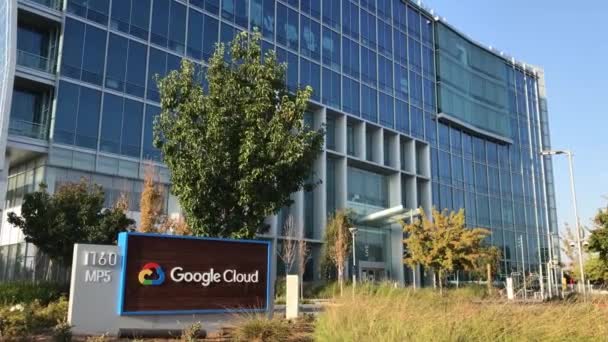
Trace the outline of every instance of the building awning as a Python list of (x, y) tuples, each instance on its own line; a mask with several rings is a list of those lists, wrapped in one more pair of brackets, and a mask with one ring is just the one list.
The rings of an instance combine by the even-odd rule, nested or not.
[(411, 219), (420, 215), (420, 209), (413, 209), (405, 208), (402, 204), (397, 206), (393, 207), (372, 213), (358, 219), (356, 223), (372, 226), (383, 226), (395, 223), (399, 223), (400, 221), (405, 220)]

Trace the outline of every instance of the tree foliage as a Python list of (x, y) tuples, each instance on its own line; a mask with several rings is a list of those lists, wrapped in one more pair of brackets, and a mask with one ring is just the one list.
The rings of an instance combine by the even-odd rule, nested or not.
[(594, 219), (595, 229), (592, 231), (588, 241), (588, 251), (599, 253), (599, 258), (608, 264), (608, 208), (604, 208), (599, 210)]
[(352, 236), (348, 229), (351, 225), (350, 219), (347, 212), (343, 210), (339, 210), (332, 215), (328, 220), (325, 231), (324, 258), (337, 270), (341, 296), (343, 292), (344, 269), (349, 256), (352, 244)]
[(68, 183), (60, 186), (53, 195), (47, 193), (45, 184), (39, 185), (41, 190), (25, 195), (21, 210), (21, 216), (12, 212), (8, 213), (8, 222), (22, 230), (26, 241), (32, 243), (52, 259), (70, 267), (73, 253), (73, 244), (78, 243), (103, 244), (112, 244), (116, 242), (117, 234), (126, 230), (135, 222), (127, 217), (120, 201), (112, 208), (104, 208), (104, 194), (100, 185), (90, 185), (83, 179), (80, 183)]
[(485, 238), (491, 233), (487, 230), (480, 228), (466, 228), (464, 210), (457, 212), (441, 212), (433, 208), (431, 221), (421, 208), (421, 217), (416, 219), (410, 224), (403, 223), (404, 232), (408, 235), (404, 240), (407, 252), (404, 262), (412, 267), (421, 265), (438, 273), (439, 285), (442, 289), (442, 280), (446, 274), (455, 270), (475, 271), (479, 269), (480, 260), (494, 259), (496, 252), (484, 244)]
[(313, 162), (321, 150), (324, 130), (308, 130), (303, 128), (303, 115), (312, 91), (310, 87), (296, 91), (295, 96), (289, 93), (285, 84), (286, 66), (279, 63), (273, 51), (261, 56), (261, 34), (242, 32), (228, 47), (218, 44), (213, 55), (209, 60), (206, 75), (208, 87), (201, 87), (202, 80), (193, 63), (183, 60), (180, 70), (172, 72), (159, 82), (162, 111), (155, 121), (155, 144), (162, 152), (164, 161), (171, 171), (172, 191), (179, 199), (189, 225), (194, 235), (248, 238), (254, 237), (262, 226), (265, 218), (291, 203), (289, 195), (311, 184), (305, 183), (312, 171)]
[(146, 167), (143, 184), (143, 189), (140, 198), (140, 214), (141, 212), (139, 231), (148, 233), (153, 232), (159, 232), (158, 225), (162, 222), (163, 218), (162, 212), (163, 206), (163, 189), (156, 181), (157, 174), (154, 170), (153, 166), (150, 165)]

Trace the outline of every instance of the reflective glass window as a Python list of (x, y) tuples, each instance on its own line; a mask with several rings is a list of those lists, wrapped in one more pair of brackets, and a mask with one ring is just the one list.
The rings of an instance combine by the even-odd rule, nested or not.
[(367, 83), (376, 88), (377, 80), (377, 54), (373, 51), (367, 48), (362, 46), (361, 49), (361, 61), (362, 71), (361, 75), (362, 81)]
[(67, 12), (74, 14), (98, 23), (104, 25), (106, 25), (108, 21), (109, 4), (109, 0), (85, 1), (87, 0), (67, 0)]
[(339, 29), (341, 23), (340, 20), (340, 1), (333, 0), (335, 1), (323, 1), (323, 23), (335, 29)]
[(86, 148), (95, 149), (97, 148), (98, 127), (101, 101), (101, 92), (85, 87), (81, 87), (80, 92), (80, 97), (78, 115), (76, 126), (75, 145)]
[(472, 140), (473, 144), (474, 160), (481, 163), (486, 163), (486, 152), (485, 141), (482, 139), (477, 137), (473, 137)]
[(123, 117), (124, 99), (121, 97), (106, 93), (104, 96), (102, 126), (100, 140), (100, 150), (106, 152), (119, 154), (121, 145), (120, 142), (123, 123)]
[(347, 112), (353, 115), (360, 116), (360, 91), (358, 82), (347, 77), (343, 77), (342, 92), (343, 90), (343, 104), (342, 109)]
[[(126, 65), (128, 49), (129, 44), (128, 39), (114, 34), (110, 34), (109, 41), (107, 58), (106, 77), (105, 83), (106, 87), (112, 89), (120, 91), (124, 91), (124, 83), (126, 72)], [(140, 61), (139, 61), (139, 64), (146, 65)]]
[(281, 44), (289, 48), (297, 51), (298, 47), (299, 34), (298, 27), (298, 13), (295, 11), (279, 3), (277, 6), (277, 32), (276, 37), (277, 43)]
[(475, 181), (477, 192), (483, 193), (487, 193), (488, 191), (487, 166), (483, 164), (475, 163)]
[(386, 127), (394, 128), (394, 101), (393, 97), (380, 91), (379, 96), (380, 123)]
[(277, 48), (277, 57), (279, 62), (287, 64), (286, 81), (289, 90), (294, 92), (297, 88), (298, 84), (298, 72), (299, 68), (298, 59), (297, 55), (280, 48)]
[(422, 42), (428, 46), (432, 46), (433, 44), (433, 24), (431, 20), (423, 16), (421, 18), (421, 34)]
[(450, 142), (449, 127), (446, 125), (442, 123), (441, 122), (438, 126), (439, 140), (439, 147), (442, 149), (449, 151), (450, 149)]
[(419, 138), (423, 138), (424, 136), (424, 121), (423, 114), (422, 110), (417, 107), (413, 106), (410, 106), (411, 124), (411, 129), (412, 135)]
[(169, 41), (168, 48), (172, 50), (181, 54), (185, 53), (186, 8), (185, 6), (178, 3), (172, 0), (171, 4), (169, 24)]
[(305, 1), (301, 1), (301, 10), (305, 13), (315, 18), (319, 19), (321, 14), (321, 0), (303, 0)]
[(220, 6), (220, 0), (189, 0), (190, 4), (206, 10), (211, 13), (217, 15), (219, 14)]
[(361, 113), (362, 117), (368, 120), (373, 122), (377, 122), (378, 118), (377, 111), (377, 90), (364, 85), (362, 85), (361, 92), (361, 98), (362, 102), (361, 109)]
[(61, 74), (73, 78), (80, 79), (82, 64), (82, 59), (84, 42), (85, 24), (70, 18), (66, 18), (62, 60)]
[(361, 33), (361, 40), (362, 44), (376, 50), (377, 41), (376, 43), (376, 18), (371, 14), (365, 11), (360, 11)]
[(72, 83), (64, 81), (60, 81), (58, 89), (56, 110), (54, 126), (54, 131), (53, 140), (58, 143), (73, 144), (76, 127), (76, 118), (78, 111), (78, 107), (80, 87)]
[(343, 20), (342, 29), (344, 34), (358, 40), (359, 36), (359, 7), (355, 4), (348, 0), (344, 0), (342, 3), (343, 8), (342, 9)]
[(396, 129), (404, 133), (409, 134), (410, 128), (409, 130), (410, 125), (409, 106), (407, 102), (396, 100), (395, 105)]
[(195, 59), (200, 60), (202, 57), (202, 47), (203, 25), (204, 21), (203, 14), (191, 8), (190, 7), (188, 15), (188, 32), (187, 51), (187, 55)]
[(167, 54), (164, 52), (150, 47), (149, 61), (148, 66), (148, 90), (147, 99), (158, 102), (160, 101), (156, 80), (157, 74), (159, 78), (166, 75)]
[(150, 17), (149, 15), (150, 11), (150, 0), (132, 0), (132, 7), (130, 25), (129, 30), (130, 34), (145, 40), (148, 40), (149, 31), (148, 33)]
[(393, 30), (394, 34), (394, 43), (395, 47), (394, 52), (394, 56), (395, 60), (405, 66), (408, 66), (408, 61), (407, 38), (406, 34), (401, 32), (397, 30)]
[(160, 46), (165, 47), (168, 45), (169, 17), (170, 0), (155, 0), (153, 3), (152, 15), (151, 38), (151, 42)]
[(125, 33), (129, 33), (129, 26), (131, 14), (131, 0), (123, 0), (121, 1), (113, 1), (112, 8), (110, 26), (113, 30), (118, 30)]
[(391, 61), (382, 56), (378, 56), (378, 64), (379, 84), (379, 88), (384, 91), (392, 95), (393, 93), (393, 65)]
[(421, 73), (422, 69), (421, 45), (419, 42), (411, 38), (410, 37), (408, 42), (409, 52), (409, 66), (418, 72)]
[(340, 67), (340, 38), (339, 34), (332, 30), (325, 27), (323, 27), (322, 49), (323, 53), (323, 64), (339, 71)]
[(275, 12), (275, 0), (251, 0), (251, 10), (250, 19), (252, 27), (257, 27), (265, 38), (270, 38), (268, 39), (274, 40)]
[(345, 37), (342, 38), (343, 51), (342, 55), (343, 63), (343, 72), (346, 74), (358, 79), (360, 74), (359, 67), (359, 44)]
[(434, 78), (435, 74), (434, 69), (434, 60), (433, 49), (425, 46), (422, 46), (422, 54), (423, 74), (427, 77)]
[(146, 69), (145, 63), (141, 63), (146, 60), (147, 49), (145, 45), (133, 41), (129, 41), (126, 81), (126, 93), (135, 96), (144, 97), (145, 87), (145, 77)]
[(407, 30), (407, 12), (406, 5), (400, 0), (392, 0), (393, 4), (393, 25), (401, 30), (401, 31), (406, 32)]
[(462, 158), (458, 156), (453, 155), (451, 156), (452, 160), (452, 184), (457, 187), (461, 188), (464, 187), (464, 178), (463, 165)]
[(402, 66), (398, 64), (395, 64), (395, 70), (394, 74), (395, 78), (395, 86), (396, 96), (404, 100), (408, 100), (409, 89), (408, 78), (408, 72), (407, 68)]
[(106, 32), (89, 25), (86, 25), (84, 48), (82, 73), (81, 80), (87, 82), (99, 85), (102, 84), (103, 77), (105, 53), (106, 39)]
[(462, 154), (462, 132), (459, 130), (452, 127), (450, 127), (450, 133), (451, 143), (452, 153), (461, 154)]
[(436, 104), (435, 101), (435, 83), (427, 78), (423, 78), (423, 89), (424, 105), (424, 109), (428, 111), (435, 111)]
[(390, 25), (378, 19), (378, 42), (379, 40), (378, 48), (379, 52), (388, 56), (392, 56), (392, 31), (393, 31)]
[(409, 35), (416, 38), (416, 39), (420, 39), (420, 15), (418, 11), (412, 7), (411, 6), (407, 6), (408, 20), (408, 31)]
[(409, 75), (410, 97), (411, 104), (422, 108), (422, 103), (423, 97), (422, 90), (423, 86), (422, 77), (418, 74), (410, 70)]
[(312, 87), (313, 91), (311, 98), (314, 100), (320, 101), (321, 94), (320, 79), (320, 66), (303, 58), (300, 58), (300, 83), (302, 87), (308, 85)]
[(247, 10), (249, 6), (249, 0), (222, 0), (222, 18), (223, 18), (242, 27), (247, 27), (248, 20), (247, 15)]
[(143, 103), (125, 98), (122, 128), (121, 147), (121, 154), (134, 157), (140, 157), (141, 134), (143, 115)]
[(373, 13), (375, 13), (376, 9), (376, 0), (360, 0), (361, 6), (361, 7), (366, 9), (372, 12)]
[(304, 16), (301, 16), (301, 37), (300, 42), (301, 54), (317, 61), (320, 61), (320, 24), (317, 22)]
[(323, 68), (323, 90), (322, 103), (332, 106), (336, 108), (340, 108), (341, 102), (341, 96), (340, 87), (341, 87), (339, 74), (330, 70), (326, 68)]
[(392, 0), (377, 0), (377, 10), (378, 16), (383, 18), (386, 19), (391, 19), (392, 17), (391, 4)]

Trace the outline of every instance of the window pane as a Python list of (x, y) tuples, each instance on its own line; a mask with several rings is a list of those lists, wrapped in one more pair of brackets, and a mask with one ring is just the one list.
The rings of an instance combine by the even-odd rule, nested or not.
[[(110, 34), (107, 59), (106, 82), (105, 80), (106, 87), (112, 89), (120, 91), (124, 91), (124, 82), (126, 71), (126, 66), (128, 47), (128, 40), (115, 34)], [(144, 65), (140, 59), (139, 63)]]
[(379, 52), (388, 55), (386, 56), (391, 56), (393, 50), (392, 45), (393, 44), (392, 39), (393, 39), (392, 34), (393, 31), (390, 25), (378, 19), (378, 38), (379, 42), (378, 46)]
[(376, 18), (372, 15), (365, 11), (360, 11), (361, 29), (361, 40), (362, 44), (367, 46), (373, 49), (376, 49)]
[(146, 0), (132, 0), (132, 5), (130, 33), (135, 36), (147, 41), (149, 33), (148, 31), (149, 25), (150, 1)]
[(127, 75), (126, 92), (129, 94), (140, 97), (144, 97), (145, 83), (145, 64), (141, 61), (145, 61), (147, 50), (145, 46), (134, 41), (129, 41), (129, 47), (127, 71)]
[(379, 88), (384, 91), (392, 95), (393, 93), (393, 65), (391, 61), (381, 56), (378, 56), (378, 62), (379, 84)]
[(66, 17), (64, 40), (63, 45), (63, 54), (62, 59), (61, 74), (73, 78), (80, 79), (82, 64), (82, 60), (84, 41), (85, 25), (78, 21)]
[(257, 27), (265, 38), (270, 38), (268, 39), (274, 40), (274, 28), (275, 24), (274, 20), (275, 12), (275, 0), (251, 0), (251, 16), (250, 20), (252, 28)]
[(166, 53), (156, 49), (150, 47), (150, 52), (148, 70), (148, 92), (147, 96), (150, 100), (158, 102), (160, 101), (157, 85), (155, 78), (157, 75), (160, 77), (164, 76), (166, 71)]
[(169, 0), (155, 0), (153, 3), (152, 19), (151, 38), (151, 42), (160, 46), (167, 47), (168, 40), (169, 10)]
[(395, 86), (396, 96), (404, 100), (408, 100), (409, 88), (408, 77), (408, 73), (407, 68), (402, 66), (398, 64), (395, 64)]
[(120, 141), (122, 129), (123, 98), (121, 97), (106, 93), (104, 97), (102, 125), (100, 140), (100, 150), (102, 151), (119, 154), (120, 152)]
[(153, 142), (153, 126), (155, 117), (160, 113), (160, 108), (155, 106), (147, 105), (146, 108), (146, 113), (144, 133), (143, 159), (149, 159), (159, 161), (161, 160), (160, 155), (160, 151), (154, 147)]
[(343, 91), (343, 110), (353, 115), (360, 116), (360, 94), (359, 83), (347, 77), (343, 77), (343, 83), (342, 87)]
[(361, 108), (362, 117), (373, 122), (377, 122), (377, 91), (367, 86), (363, 85), (361, 90), (362, 94), (361, 93), (362, 103), (362, 110)]
[(359, 79), (359, 44), (348, 39), (343, 37), (342, 41), (343, 47), (343, 72), (355, 78)]
[(336, 29), (340, 28), (340, 1), (323, 1), (323, 23), (327, 25)]
[(297, 12), (292, 10), (281, 4), (278, 4), (277, 9), (277, 38), (276, 36), (277, 43), (281, 44), (289, 48), (297, 51), (298, 47), (298, 39), (299, 35), (298, 30), (298, 16)]
[(409, 106), (407, 102), (399, 101), (401, 100), (396, 100), (395, 102), (396, 112), (395, 110), (396, 116), (396, 127), (399, 131), (404, 133), (409, 134), (410, 129)]
[(99, 91), (84, 87), (81, 87), (80, 96), (79, 108), (76, 129), (76, 139), (75, 144), (82, 147), (96, 149), (97, 145), (98, 127), (100, 111), (101, 94)]
[(420, 15), (417, 10), (416, 10), (410, 6), (407, 7), (408, 13), (408, 31), (409, 35), (416, 38), (416, 39), (420, 39)]
[(306, 1), (301, 1), (301, 10), (305, 13), (306, 13), (315, 18), (319, 19), (321, 14), (321, 0), (304, 0)]
[(187, 54), (191, 57), (198, 60), (202, 59), (202, 54), (203, 26), (203, 15), (199, 12), (189, 8), (188, 25), (188, 35)]
[(320, 101), (320, 90), (321, 92), (320, 83), (320, 68), (318, 64), (309, 61), (303, 58), (300, 58), (300, 75), (301, 77), (300, 81), (301, 87), (308, 85), (312, 87), (313, 91), (311, 98), (315, 100)]
[(394, 128), (394, 102), (393, 97), (382, 92), (380, 92), (379, 100), (380, 116), (380, 123), (385, 126), (390, 128)]
[(412, 70), (418, 71), (420, 74), (422, 69), (421, 54), (421, 46), (419, 42), (410, 38), (408, 42), (409, 52), (409, 60), (410, 66), (414, 69)]
[(418, 107), (422, 107), (423, 94), (422, 93), (422, 77), (418, 74), (414, 72), (410, 71), (409, 74), (410, 94), (410, 98), (411, 104)]
[(169, 43), (168, 48), (181, 54), (185, 53), (185, 40), (186, 18), (186, 7), (174, 1), (171, 4), (170, 18), (169, 31)]
[(410, 106), (411, 123), (411, 127), (412, 135), (419, 138), (423, 138), (424, 134), (424, 129), (423, 114), (422, 110), (416, 107), (412, 106)]
[(142, 125), (143, 105), (141, 102), (125, 99), (122, 129), (121, 153), (125, 155), (136, 157), (140, 157), (140, 151), (141, 131)]
[(323, 68), (323, 96), (322, 101), (323, 103), (334, 107), (339, 109), (340, 108), (340, 75), (326, 68)]
[(83, 71), (81, 79), (86, 82), (90, 82), (98, 85), (102, 85), (102, 80), (104, 68), (105, 49), (106, 43), (106, 32), (89, 25), (86, 26), (83, 65)]
[(361, 77), (362, 81), (368, 83), (373, 87), (377, 87), (377, 54), (373, 51), (369, 49), (362, 46), (361, 49), (361, 62), (362, 70)]
[(209, 59), (212, 55), (215, 49), (215, 44), (217, 43), (218, 39), (219, 22), (218, 20), (207, 15), (204, 15), (204, 28), (202, 48), (203, 54), (203, 59)]
[(53, 141), (61, 143), (70, 144), (74, 144), (74, 137), (76, 126), (76, 118), (78, 110), (79, 92), (79, 86), (62, 80), (59, 85), (55, 120), (54, 127), (54, 132)]
[(392, 17), (391, 4), (391, 0), (378, 0), (377, 3), (378, 16), (387, 19), (391, 19)]
[(304, 16), (301, 16), (301, 53), (306, 56), (318, 61), (320, 60), (320, 25), (316, 22)]
[(294, 92), (297, 88), (298, 84), (298, 72), (299, 68), (298, 59), (297, 55), (280, 48), (277, 48), (277, 58), (279, 62), (287, 64), (286, 81), (289, 90)]
[(340, 41), (339, 34), (323, 26), (323, 37), (322, 41), (323, 53), (323, 64), (339, 71), (340, 65)]
[(124, 0), (122, 1), (114, 1), (112, 5), (112, 16), (110, 24), (111, 28), (125, 33), (129, 33), (129, 25), (131, 14), (131, 0)]
[(342, 29), (343, 27), (343, 33), (353, 38), (358, 40), (359, 36), (359, 7), (351, 2), (347, 0), (342, 2), (343, 10), (342, 8), (343, 22)]

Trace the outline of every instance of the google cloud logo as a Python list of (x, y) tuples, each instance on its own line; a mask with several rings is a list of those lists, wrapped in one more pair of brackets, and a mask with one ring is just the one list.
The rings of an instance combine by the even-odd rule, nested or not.
[[(141, 284), (147, 286), (157, 286), (162, 284), (165, 279), (165, 275), (160, 265), (156, 263), (152, 262), (144, 265), (141, 271), (139, 272), (138, 279)], [(155, 279), (146, 279), (146, 277), (152, 276), (155, 272), (158, 277)]]

